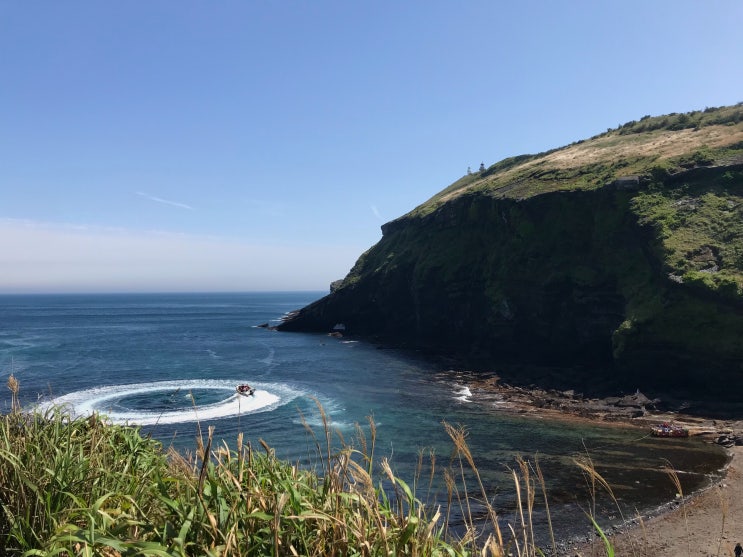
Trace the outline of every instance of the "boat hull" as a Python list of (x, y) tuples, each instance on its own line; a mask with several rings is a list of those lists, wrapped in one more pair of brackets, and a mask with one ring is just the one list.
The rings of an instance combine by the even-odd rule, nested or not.
[(659, 426), (652, 428), (652, 435), (658, 437), (680, 438), (689, 437), (689, 432), (687, 429), (676, 426), (667, 427), (665, 426)]
[(248, 385), (237, 385), (236, 390), (237, 394), (247, 397), (249, 396), (253, 396), (255, 392), (255, 388), (253, 388)]

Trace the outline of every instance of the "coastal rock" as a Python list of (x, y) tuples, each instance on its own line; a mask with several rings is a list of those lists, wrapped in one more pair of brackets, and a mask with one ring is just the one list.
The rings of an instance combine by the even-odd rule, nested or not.
[(620, 398), (612, 399), (616, 400), (615, 405), (621, 407), (644, 408), (648, 407), (652, 408), (654, 405), (652, 401), (638, 390), (635, 394), (629, 395)]
[[(668, 280), (654, 254), (663, 251), (652, 231), (639, 226), (627, 210), (627, 193), (603, 191), (547, 194), (518, 202), (474, 195), (454, 200), (428, 216), (397, 221), (374, 248), (362, 256), (343, 284), (329, 295), (291, 315), (278, 329), (329, 332), (337, 321), (346, 323), (348, 333), (397, 347), (410, 348), (451, 358), (470, 368), (488, 369), (497, 364), (512, 383), (537, 381), (546, 386), (569, 388), (579, 385), (598, 394), (638, 387), (656, 394), (729, 400), (743, 390), (743, 345), (732, 338), (743, 338), (743, 312), (710, 294)], [(627, 308), (637, 303), (626, 294), (639, 275), (644, 297), (665, 300), (662, 313), (627, 327)], [(618, 404), (651, 407), (651, 398), (626, 397)], [(518, 230), (543, 230), (526, 238)], [(506, 298), (510, 311), (505, 317), (501, 309)], [(510, 217), (505, 221), (499, 216), (505, 211)], [(725, 351), (714, 348), (725, 342)], [(592, 214), (590, 222), (580, 215)], [(559, 373), (546, 372), (559, 366)], [(703, 330), (697, 323), (706, 320)]]
[(717, 444), (728, 448), (733, 446), (737, 444), (736, 439), (728, 435), (720, 435), (713, 441)]
[[(730, 246), (743, 244), (743, 157), (743, 107), (727, 107), (730, 126), (718, 113), (714, 134), (679, 135), (674, 156), (652, 152), (652, 137), (634, 136), (624, 144), (614, 135), (538, 155), (526, 155), (501, 161), (480, 174), (463, 178), (408, 214), (382, 226), (382, 239), (360, 257), (346, 278), (325, 297), (285, 318), (279, 330), (330, 332), (335, 323), (345, 323), (347, 334), (445, 359), (463, 368), (484, 371), (498, 370), (509, 382), (561, 390), (578, 389), (590, 397), (630, 392), (613, 403), (635, 412), (656, 407), (653, 396), (697, 409), (699, 400), (720, 409), (736, 403), (743, 388), (743, 261)], [(725, 133), (731, 138), (715, 152), (692, 141), (706, 141)], [(698, 222), (719, 222), (687, 234), (684, 228)], [(673, 141), (677, 130), (668, 129), (664, 141)], [(629, 158), (625, 151), (647, 145)], [(636, 133), (646, 133), (648, 121)]]

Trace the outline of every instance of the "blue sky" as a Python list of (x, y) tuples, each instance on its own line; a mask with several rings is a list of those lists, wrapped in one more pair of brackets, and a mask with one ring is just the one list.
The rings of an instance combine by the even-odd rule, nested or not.
[(479, 164), (562, 146), (640, 117), (743, 102), (743, 5), (740, 1), (506, 2), (485, 1), (304, 1), (0, 2), (0, 293), (37, 292), (321, 290), (346, 274), (360, 254), (381, 239), (380, 225), (411, 210)]

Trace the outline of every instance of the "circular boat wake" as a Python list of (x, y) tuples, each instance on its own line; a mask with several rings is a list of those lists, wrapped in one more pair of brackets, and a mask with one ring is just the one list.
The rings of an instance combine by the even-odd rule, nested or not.
[(74, 417), (90, 415), (96, 413), (104, 415), (114, 423), (140, 425), (172, 424), (185, 422), (223, 418), (274, 410), (300, 396), (301, 392), (283, 384), (250, 383), (256, 390), (252, 396), (242, 396), (234, 390), (241, 380), (179, 380), (104, 386), (68, 393), (40, 404), (41, 410), (54, 406), (62, 406), (68, 409)]

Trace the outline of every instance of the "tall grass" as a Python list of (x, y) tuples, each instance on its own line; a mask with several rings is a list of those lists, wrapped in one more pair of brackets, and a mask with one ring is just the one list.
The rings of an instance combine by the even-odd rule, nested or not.
[[(331, 427), (325, 422), (325, 438), (317, 443), (320, 471), (307, 470), (279, 459), (263, 441), (257, 449), (238, 435), (236, 448), (214, 442), (213, 427), (198, 441), (193, 455), (163, 450), (160, 443), (140, 434), (137, 428), (112, 425), (97, 417), (73, 418), (61, 408), (43, 413), (23, 413), (15, 403), (11, 413), (0, 418), (0, 555), (166, 555), (170, 556), (223, 555), (245, 556), (286, 555), (466, 555), (472, 549), (448, 543), (440, 526), (438, 509), (429, 510), (415, 497), (415, 489), (394, 474), (388, 462), (382, 459), (379, 474), (373, 468), (375, 431), (356, 448), (343, 442), (338, 450), (333, 449)], [(15, 379), (7, 385), (17, 394)]]
[(156, 486), (162, 481), (163, 472), (167, 470), (167, 460), (154, 441), (140, 436), (136, 430), (104, 424), (98, 417), (74, 420), (56, 408), (44, 414), (23, 414), (15, 411), (4, 417), (0, 425), (0, 533), (0, 554), (23, 549), (42, 549), (52, 540), (67, 536), (72, 529), (87, 530), (86, 534), (91, 540), (98, 535), (97, 524), (108, 523), (107, 534), (119, 537), (139, 537), (146, 517), (156, 516), (158, 511)]
[[(409, 483), (395, 474), (387, 458), (375, 459), (376, 429), (370, 417), (367, 431), (357, 426), (355, 439), (346, 440), (334, 432), (321, 406), (322, 432), (319, 436), (304, 422), (315, 444), (317, 467), (311, 468), (282, 461), (263, 440), (255, 447), (238, 435), (235, 448), (214, 441), (214, 428), (198, 438), (193, 455), (166, 449), (134, 427), (113, 425), (98, 417), (74, 418), (59, 407), (42, 413), (23, 413), (15, 402), (10, 413), (0, 418), (0, 555), (211, 556), (374, 556), (378, 555), (532, 557), (545, 555), (534, 534), (535, 505), (540, 490), (548, 516), (547, 491), (539, 463), (518, 458), (512, 476), (517, 495), (516, 521), (503, 529), (493, 497), (484, 484), (466, 440), (465, 428), (443, 423), (453, 445), (452, 460), (442, 468), (447, 502), (443, 508), (423, 503), (418, 494), (435, 491), (434, 477), (440, 474), (435, 455), (420, 453), (415, 475)], [(465, 526), (455, 534), (450, 526), (455, 508), (461, 516)], [(583, 468), (594, 482), (603, 480), (590, 465)], [(551, 555), (559, 554), (551, 536)], [(17, 395), (15, 379), (7, 385)]]
[[(685, 527), (687, 547), (687, 553), (691, 555), (691, 540), (688, 533), (689, 532), (688, 523), (688, 516), (684, 498), (683, 488), (679, 477), (674, 468), (668, 463), (664, 469), (665, 472), (671, 480), (676, 490), (676, 496), (681, 502), (681, 506)], [(724, 513), (723, 515), (723, 528), (724, 526)]]

